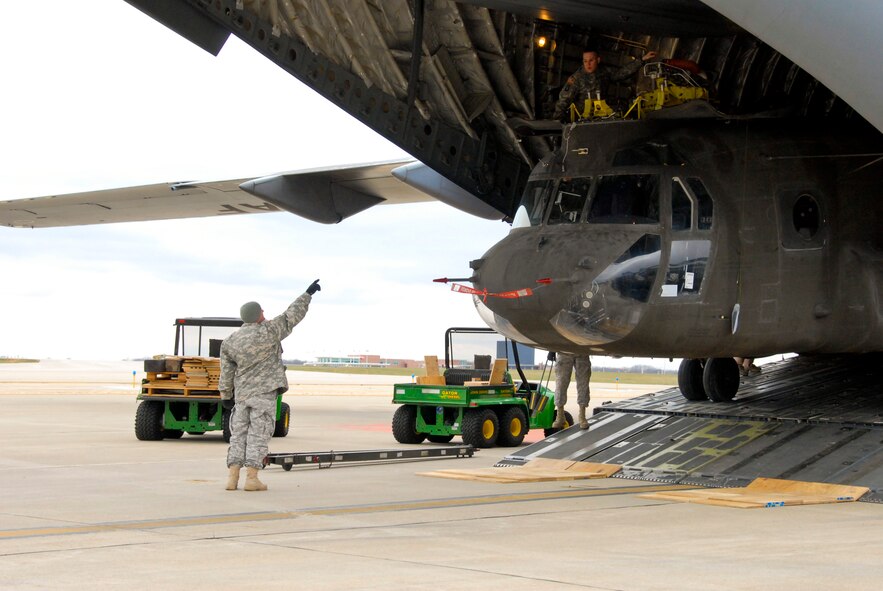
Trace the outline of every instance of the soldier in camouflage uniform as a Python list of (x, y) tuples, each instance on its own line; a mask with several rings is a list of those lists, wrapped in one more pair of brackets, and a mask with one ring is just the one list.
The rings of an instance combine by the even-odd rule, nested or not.
[(651, 51), (644, 54), (640, 61), (636, 60), (611, 73), (599, 72), (598, 67), (601, 61), (600, 55), (593, 49), (588, 49), (583, 52), (583, 67), (568, 78), (560, 93), (559, 98), (555, 106), (553, 119), (569, 123), (569, 107), (573, 102), (581, 111), (583, 102), (588, 99), (594, 100), (603, 98), (602, 93), (602, 85), (606, 85), (607, 81), (615, 81), (622, 80), (636, 73), (643, 63), (657, 56), (657, 52)]
[(572, 370), (576, 370), (577, 397), (579, 408), (579, 424), (581, 429), (588, 429), (586, 411), (590, 398), (590, 389), (589, 384), (592, 371), (590, 355), (580, 356), (560, 352), (555, 355), (557, 360), (556, 369), (556, 384), (555, 393), (556, 419), (552, 426), (554, 428), (563, 428), (565, 424), (564, 408), (567, 401), (567, 392), (570, 383)]
[(247, 491), (260, 491), (268, 489), (258, 478), (258, 470), (263, 468), (263, 459), (267, 455), (269, 441), (275, 429), (276, 396), (289, 390), (284, 365), (281, 360), (282, 350), (281, 341), (290, 335), (293, 329), (306, 315), (313, 294), (321, 289), (318, 278), (280, 315), (270, 320), (265, 320), (261, 306), (256, 302), (248, 302), (241, 307), (240, 316), (244, 323), (241, 328), (224, 340), (221, 350), (221, 370), (219, 388), (224, 409), (232, 410), (230, 421), (230, 442), (227, 459), (229, 471), (227, 490), (237, 490), (241, 466), (247, 466), (247, 477), (243, 488)]

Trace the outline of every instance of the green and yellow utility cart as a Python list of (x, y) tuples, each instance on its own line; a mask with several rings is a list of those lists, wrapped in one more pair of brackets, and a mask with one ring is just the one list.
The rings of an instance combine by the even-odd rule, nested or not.
[[(223, 340), (243, 323), (237, 318), (203, 317), (199, 318), (179, 318), (174, 321), (176, 329), (174, 355), (145, 360), (144, 365), (146, 376), (142, 381), (135, 418), (135, 436), (140, 440), (180, 439), (184, 433), (199, 437), (210, 431), (222, 431), (224, 441), (230, 442), (230, 412), (222, 408), (218, 383), (220, 372), (220, 348)], [(278, 395), (276, 405), (276, 424), (273, 437), (284, 437), (289, 433), (290, 407)]]
[[(475, 355), (472, 367), (465, 367), (453, 357), (453, 343), (456, 338), (466, 336), (491, 335), (499, 341), (504, 339), (491, 329), (477, 328), (451, 328), (446, 332), (445, 361), (444, 374), (434, 377), (431, 358), (427, 358), (428, 369), (426, 378), (417, 380), (424, 383), (406, 383), (394, 385), (393, 403), (401, 405), (394, 414), (392, 422), (393, 435), (399, 443), (417, 444), (427, 440), (434, 443), (448, 443), (458, 434), (465, 443), (478, 448), (519, 446), (530, 429), (542, 428), (546, 437), (558, 430), (551, 427), (555, 419), (554, 395), (544, 383), (552, 373), (547, 362), (539, 383), (531, 383), (526, 379), (518, 361), (517, 347), (511, 349), (521, 382), (515, 385), (507, 371), (499, 381), (492, 377), (493, 370), (489, 368), (476, 369), (475, 365), (485, 366), (480, 360), (490, 361), (488, 355)], [(565, 422), (567, 427), (573, 424), (573, 417), (565, 412)], [(511, 343), (506, 341), (507, 357)], [(508, 364), (506, 359), (496, 360)]]

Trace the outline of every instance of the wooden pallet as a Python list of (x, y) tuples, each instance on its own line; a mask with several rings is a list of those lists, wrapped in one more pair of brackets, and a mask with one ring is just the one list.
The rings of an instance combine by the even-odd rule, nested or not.
[(186, 382), (186, 375), (182, 372), (146, 372), (146, 377), (148, 381), (153, 382), (161, 381), (164, 382), (172, 381), (179, 382)]
[(192, 357), (183, 357), (182, 362), (182, 370), (178, 372), (147, 372), (147, 382), (142, 385), (142, 393), (147, 396), (181, 397), (196, 396), (219, 396), (220, 360), (214, 358)]
[(865, 487), (765, 478), (757, 478), (744, 488), (718, 488), (660, 492), (638, 495), (643, 498), (715, 505), (738, 508), (764, 508), (816, 504), (851, 502), (855, 501), (868, 492), (869, 488)]

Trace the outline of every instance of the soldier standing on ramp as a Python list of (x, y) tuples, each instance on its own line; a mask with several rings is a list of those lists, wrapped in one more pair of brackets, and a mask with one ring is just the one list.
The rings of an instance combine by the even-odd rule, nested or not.
[(589, 427), (586, 416), (586, 411), (590, 398), (590, 388), (589, 384), (592, 371), (591, 358), (587, 355), (576, 355), (559, 352), (555, 355), (557, 360), (556, 369), (556, 383), (555, 394), (556, 418), (552, 428), (560, 429), (565, 427), (564, 407), (567, 401), (567, 392), (571, 378), (571, 374), (574, 369), (576, 373), (577, 395), (579, 410), (579, 425), (582, 430)]
[(281, 343), (306, 314), (313, 294), (321, 289), (318, 278), (280, 315), (270, 320), (265, 320), (261, 306), (256, 302), (248, 302), (241, 307), (240, 314), (244, 324), (224, 341), (221, 350), (221, 370), (219, 386), (223, 408), (232, 410), (230, 422), (230, 442), (227, 459), (229, 474), (226, 490), (236, 490), (242, 465), (247, 467), (247, 477), (243, 488), (247, 491), (267, 491), (267, 486), (258, 479), (258, 470), (263, 468), (263, 459), (267, 455), (269, 442), (275, 427), (276, 396), (289, 390), (283, 360)]

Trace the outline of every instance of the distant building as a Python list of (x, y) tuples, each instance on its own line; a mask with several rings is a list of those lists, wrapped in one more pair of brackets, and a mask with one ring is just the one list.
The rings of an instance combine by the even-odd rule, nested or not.
[(504, 358), (508, 358), (508, 366), (511, 368), (515, 367), (515, 361), (514, 357), (513, 346), (517, 346), (517, 350), (520, 363), (523, 368), (530, 368), (535, 366), (535, 348), (526, 345), (508, 342), (508, 349), (506, 341), (497, 341), (496, 354), (496, 358), (500, 359)]
[(389, 367), (412, 368), (422, 368), (425, 362), (407, 359), (395, 359), (383, 358), (379, 355), (372, 355), (364, 354), (362, 355), (334, 356), (325, 356), (317, 357), (316, 365), (336, 367)]
[(423, 368), (425, 365), (424, 361), (420, 360), (404, 359), (383, 359), (383, 361), (386, 365), (390, 367), (413, 368)]

